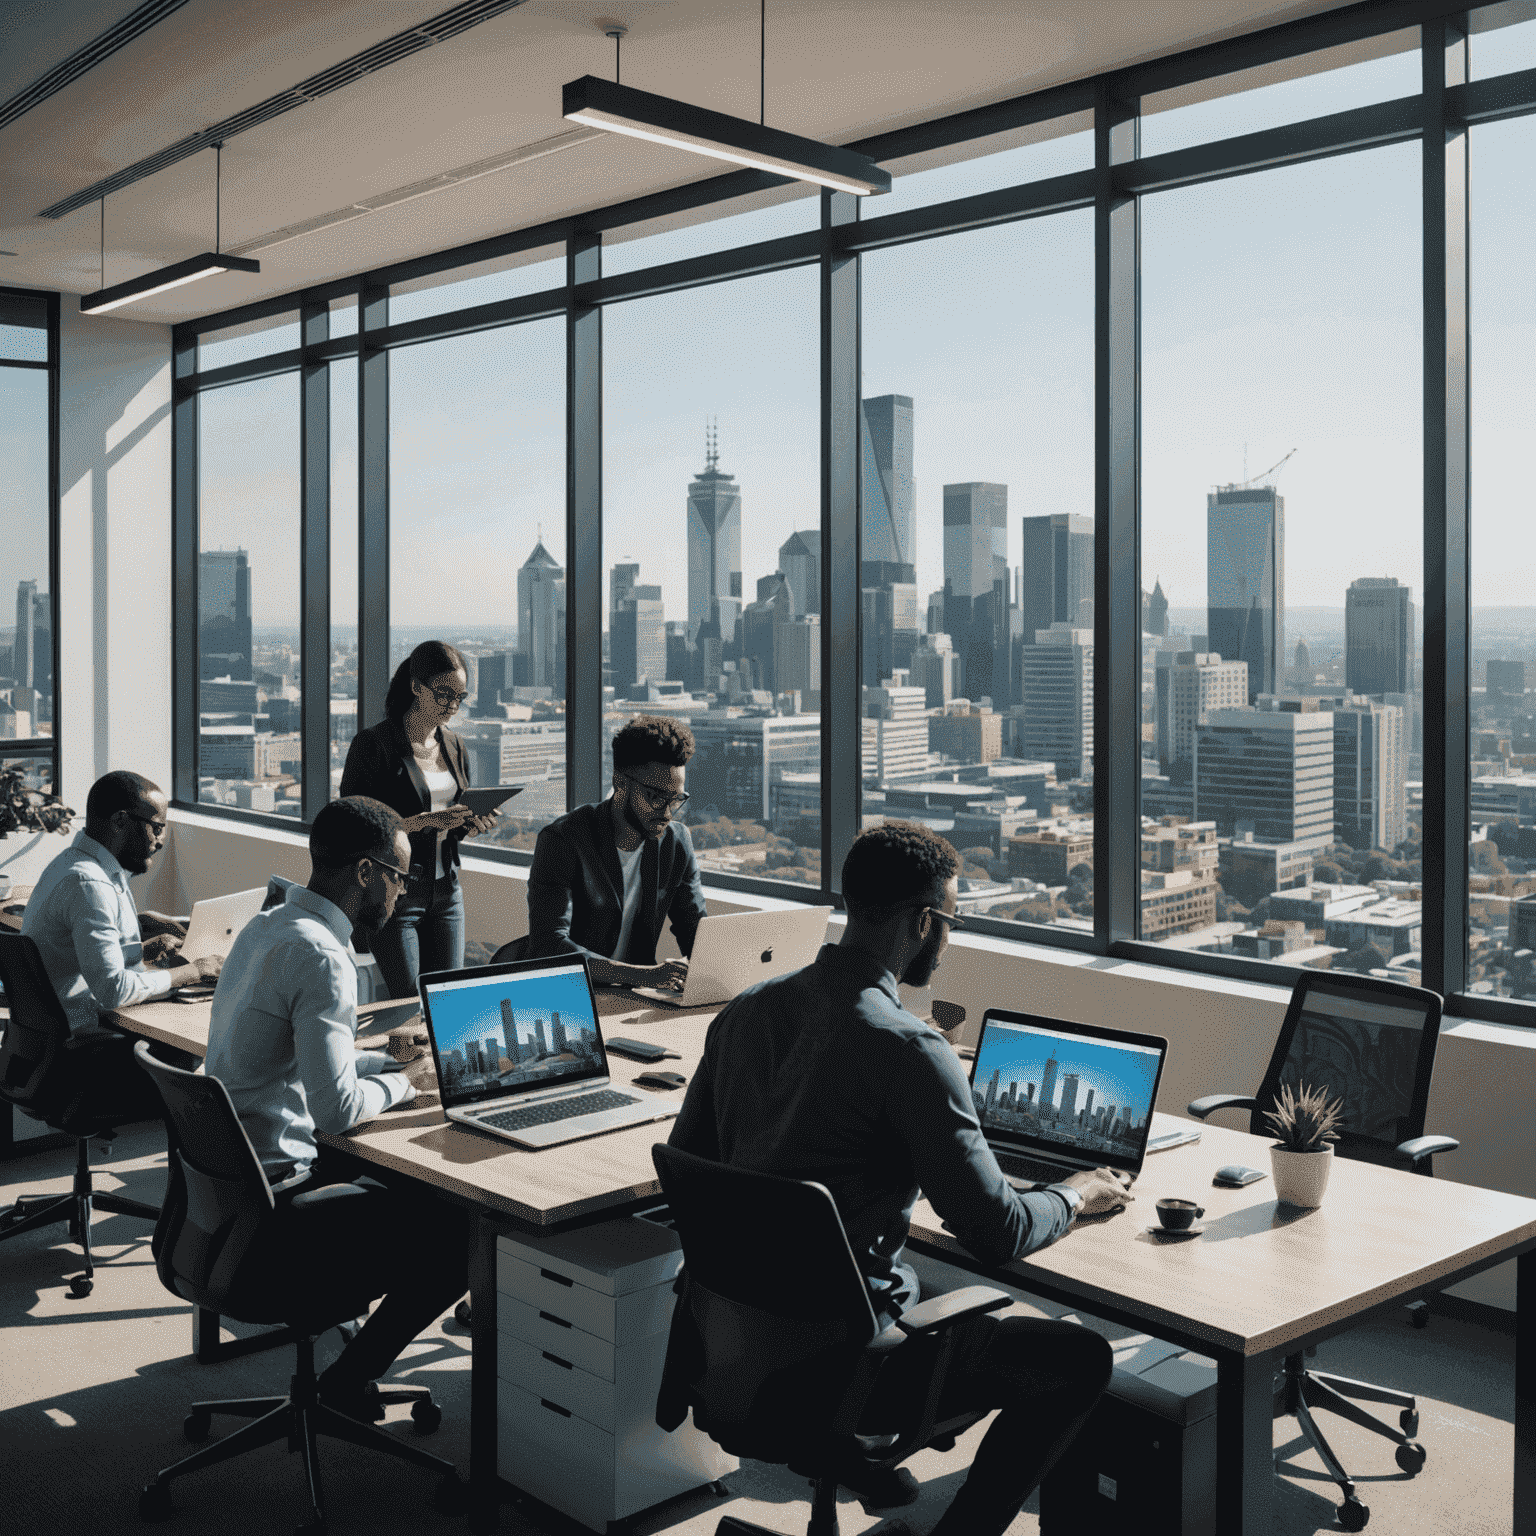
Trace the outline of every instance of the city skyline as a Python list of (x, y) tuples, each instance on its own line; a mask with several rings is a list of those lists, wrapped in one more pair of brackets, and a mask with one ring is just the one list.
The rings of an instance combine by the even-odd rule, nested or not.
[(973, 1090), (984, 1097), (995, 1072), (1000, 1091), (1016, 1081), (1021, 1099), (1027, 1084), (1034, 1084), (1033, 1102), (1061, 1110), (1067, 1078), (1074, 1077), (1077, 1091), (1076, 1111), (1084, 1109), (1087, 1094), (1092, 1091), (1096, 1108), (1109, 1104), (1128, 1111), (1133, 1122), (1141, 1125), (1151, 1112), (1158, 1062), (1157, 1054), (1142, 1047), (1077, 1039), (1065, 1040), (1044, 1030), (989, 1022), (984, 1049), (978, 1052), (973, 1075)]

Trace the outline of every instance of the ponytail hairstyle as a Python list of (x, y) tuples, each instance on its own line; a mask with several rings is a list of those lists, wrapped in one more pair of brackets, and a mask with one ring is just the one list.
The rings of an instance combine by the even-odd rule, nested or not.
[(413, 682), (419, 682), (425, 686), (434, 678), (455, 670), (468, 672), (464, 657), (455, 647), (439, 640), (428, 640), (419, 644), (399, 666), (393, 676), (386, 694), (384, 708), (386, 717), (397, 723), (401, 722), (414, 701)]

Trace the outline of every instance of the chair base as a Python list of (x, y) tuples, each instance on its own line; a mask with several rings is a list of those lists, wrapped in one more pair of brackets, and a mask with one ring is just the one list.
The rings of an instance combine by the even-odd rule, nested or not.
[[(310, 1515), (297, 1529), (311, 1536), (322, 1536), (326, 1529), (317, 1447), (318, 1436), (325, 1435), (375, 1450), (437, 1473), (441, 1480), (433, 1497), (434, 1506), (446, 1513), (463, 1513), (466, 1491), (452, 1463), (421, 1450), (368, 1423), (338, 1411), (320, 1398), (314, 1368), (314, 1335), (305, 1335), (297, 1340), (298, 1362), (287, 1396), (195, 1403), (183, 1426), (187, 1439), (197, 1442), (208, 1435), (212, 1414), (228, 1414), (253, 1420), (232, 1433), (157, 1473), (140, 1494), (140, 1515), (147, 1521), (164, 1520), (174, 1513), (169, 1486), (174, 1479), (233, 1458), (274, 1441), (286, 1440), (289, 1451), (301, 1453), (309, 1495)], [(441, 1422), (441, 1412), (425, 1388), (397, 1388), (380, 1391), (374, 1400), (380, 1404), (411, 1402), (413, 1423), (418, 1433), (431, 1433)]]

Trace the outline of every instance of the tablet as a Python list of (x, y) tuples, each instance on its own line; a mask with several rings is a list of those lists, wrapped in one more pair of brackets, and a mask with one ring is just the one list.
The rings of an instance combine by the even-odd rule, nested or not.
[(469, 788), (461, 791), (455, 803), (464, 804), (479, 818), (495, 812), (500, 805), (522, 791), (525, 786), (518, 784), (481, 788)]

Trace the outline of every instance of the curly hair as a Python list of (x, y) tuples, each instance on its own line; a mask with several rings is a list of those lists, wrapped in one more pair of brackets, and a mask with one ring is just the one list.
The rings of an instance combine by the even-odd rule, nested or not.
[(671, 766), (685, 766), (695, 752), (695, 741), (689, 726), (683, 721), (667, 717), (636, 715), (615, 734), (612, 741), (613, 768), (619, 772), (649, 763), (659, 763)]
[(323, 869), (334, 870), (363, 857), (384, 856), (393, 862), (395, 837), (403, 828), (402, 819), (393, 809), (379, 801), (365, 796), (348, 796), (330, 802), (317, 812), (310, 831), (309, 850), (313, 863)]
[(960, 868), (960, 860), (950, 843), (921, 824), (907, 821), (887, 821), (863, 831), (852, 843), (842, 869), (842, 895), (851, 914), (868, 920), (882, 921), (901, 907), (933, 898)]

